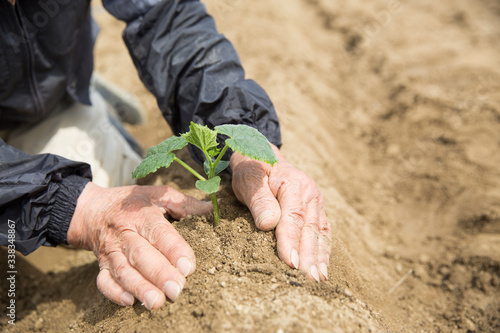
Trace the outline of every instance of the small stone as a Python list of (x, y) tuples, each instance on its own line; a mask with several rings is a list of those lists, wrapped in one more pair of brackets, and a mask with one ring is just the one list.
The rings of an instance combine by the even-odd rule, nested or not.
[(423, 264), (427, 264), (430, 260), (429, 256), (425, 254), (421, 254), (419, 257), (419, 262)]
[(389, 155), (398, 155), (400, 153), (400, 149), (399, 145), (395, 144), (390, 144), (387, 146), (386, 153)]
[(215, 268), (213, 267), (208, 270), (208, 274), (213, 275), (215, 274)]
[(227, 286), (226, 282), (222, 281), (221, 283), (220, 281), (220, 285), (223, 289), (224, 288)]
[(44, 326), (44, 322), (43, 318), (39, 318), (36, 322), (34, 326), (35, 330), (42, 330)]
[(421, 278), (423, 280), (427, 278), (428, 276), (427, 272), (423, 265), (419, 265), (415, 267), (414, 272), (414, 276)]
[(476, 325), (473, 321), (468, 318), (467, 317), (464, 321), (464, 323), (465, 327), (468, 331), (473, 332), (477, 330), (477, 326)]
[(278, 280), (274, 277), (272, 277), (270, 281), (273, 283), (276, 283), (277, 281)]
[(343, 292), (346, 297), (352, 297), (353, 295), (353, 293), (347, 288), (345, 288)]
[(442, 265), (438, 270), (439, 274), (445, 277), (449, 276), (449, 275), (451, 271), (449, 267), (445, 265)]

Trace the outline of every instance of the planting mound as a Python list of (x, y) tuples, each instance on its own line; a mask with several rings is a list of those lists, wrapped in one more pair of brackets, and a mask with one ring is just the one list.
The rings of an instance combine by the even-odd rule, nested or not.
[[(256, 231), (249, 211), (234, 198), (227, 174), (222, 181), (221, 224), (214, 230), (211, 217), (190, 216), (173, 223), (197, 254), (197, 268), (178, 300), (150, 313), (140, 303), (124, 309), (106, 300), (96, 289), (97, 263), (90, 252), (64, 248), (45, 248), (25, 257), (17, 257), (16, 302), (16, 326), (8, 325), (5, 306), (0, 321), (2, 331), (148, 332), (153, 331), (194, 332), (498, 332), (500, 328), (500, 6), (497, 0), (387, 1), (278, 0), (263, 2), (236, 0), (206, 0), (207, 7), (221, 31), (235, 44), (249, 77), (260, 83), (272, 98), (282, 123), (283, 153), (287, 160), (314, 178), (324, 195), (326, 214), (333, 227), (334, 241), (327, 283), (307, 282), (303, 274), (284, 265), (277, 257), (274, 233)], [(93, 2), (94, 15), (102, 28), (96, 51), (96, 69), (104, 76), (137, 96), (149, 116), (146, 124), (129, 128), (146, 149), (172, 135), (150, 94), (142, 86), (119, 36), (124, 25), (110, 17), (98, 2)], [(207, 196), (194, 188), (195, 178), (176, 165), (142, 181), (149, 184), (166, 184), (203, 200)], [(6, 305), (8, 285), (1, 283), (0, 298)], [(0, 249), (0, 258), (6, 258), (6, 249)], [(6, 282), (6, 271), (1, 271), (0, 278)], [(187, 152), (182, 150), (183, 158), (190, 160)]]

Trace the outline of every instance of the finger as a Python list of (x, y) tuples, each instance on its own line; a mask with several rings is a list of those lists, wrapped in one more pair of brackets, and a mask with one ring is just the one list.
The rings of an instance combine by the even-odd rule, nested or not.
[(107, 257), (109, 261), (109, 271), (116, 282), (125, 290), (140, 300), (145, 307), (150, 310), (155, 308), (159, 308), (166, 300), (164, 293), (153, 284), (147, 280), (134, 268), (130, 264), (122, 252), (112, 252)]
[(301, 233), (304, 222), (305, 214), (303, 206), (302, 208), (301, 196), (295, 193), (299, 191), (285, 183), (278, 192), (278, 199), (281, 204), (282, 212), (280, 222), (276, 228), (277, 248), (279, 257), (287, 264), (292, 267), (298, 269), (300, 266), (300, 261), (299, 256)]
[(232, 186), (237, 198), (249, 208), (255, 221), (256, 226), (261, 230), (271, 230), (275, 228), (279, 221), (281, 216), (281, 211), (280, 206), (269, 186), (269, 179), (265, 170), (258, 165), (258, 162), (252, 161), (241, 164), (233, 174), (233, 179)]
[(172, 225), (158, 212), (154, 212), (150, 220), (140, 221), (137, 226), (138, 233), (160, 252), (169, 263), (169, 264), (174, 265), (183, 276), (189, 276), (196, 270), (196, 262), (193, 250)]
[(151, 187), (144, 187), (150, 196), (150, 200), (156, 205), (165, 209), (168, 215), (175, 219), (179, 219), (189, 214), (196, 215), (205, 215), (211, 213), (213, 209), (212, 203), (208, 201), (200, 201), (190, 196), (184, 194), (168, 186), (149, 186)]
[(320, 276), (322, 280), (328, 280), (328, 273), (329, 259), (331, 251), (331, 226), (327, 219), (325, 213), (321, 208), (320, 223), (319, 252), (318, 257)]
[(116, 282), (108, 269), (102, 269), (97, 277), (97, 287), (105, 297), (117, 304), (122, 306), (126, 306), (133, 305), (135, 301), (134, 296), (129, 293)]
[(300, 269), (307, 273), (308, 278), (320, 281), (320, 278), (318, 262), (319, 247), (320, 229), (320, 223), (319, 202), (320, 198), (317, 196), (313, 196), (312, 200), (306, 203), (306, 211), (304, 224), (302, 230), (299, 253), (300, 263)]
[(162, 291), (170, 300), (174, 301), (179, 295), (185, 283), (185, 277), (169, 262), (165, 256), (154, 247), (145, 239), (135, 232), (129, 232), (124, 235), (123, 246), (123, 251), (129, 262), (144, 278), (151, 282)]

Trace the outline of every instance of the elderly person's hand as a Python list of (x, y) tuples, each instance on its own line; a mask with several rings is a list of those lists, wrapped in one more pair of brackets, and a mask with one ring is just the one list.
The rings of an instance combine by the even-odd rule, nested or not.
[(326, 218), (323, 207), (323, 198), (314, 181), (305, 174), (286, 162), (276, 146), (272, 147), (280, 161), (272, 167), (268, 164), (251, 159), (238, 153), (233, 154), (230, 161), (233, 172), (233, 189), (238, 199), (248, 206), (254, 218), (257, 228), (264, 230), (270, 230), (276, 228), (278, 254), (283, 261), (290, 266), (306, 272), (308, 278), (318, 281), (327, 279), (329, 258), (331, 247), (331, 236), (330, 225)]
[(132, 305), (137, 297), (148, 309), (159, 308), (166, 300), (165, 295), (173, 301), (180, 294), (185, 282), (185, 277), (193, 273), (196, 265), (194, 253), (191, 248), (168, 221), (165, 216), (178, 219), (188, 214), (209, 214), (212, 210), (212, 204), (194, 199), (166, 186), (130, 186), (106, 189), (89, 182), (80, 196), (67, 235), (67, 241), (71, 245), (93, 251), (98, 259), (100, 270), (97, 280), (97, 287), (107, 298), (120, 305)]

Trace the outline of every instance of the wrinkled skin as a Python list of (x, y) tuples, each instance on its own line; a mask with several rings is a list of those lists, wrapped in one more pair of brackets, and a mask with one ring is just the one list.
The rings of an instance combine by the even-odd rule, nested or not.
[(328, 277), (328, 266), (331, 247), (331, 229), (323, 208), (323, 197), (313, 180), (304, 173), (287, 163), (277, 148), (272, 146), (280, 162), (272, 167), (268, 164), (253, 160), (239, 154), (233, 154), (231, 161), (231, 167), (233, 171), (233, 189), (238, 199), (249, 207), (257, 227), (262, 230), (271, 230), (276, 228), (278, 254), (283, 261), (291, 267), (300, 269), (306, 273), (308, 278), (318, 281), (325, 281)]
[[(98, 289), (110, 300), (120, 305), (132, 305), (137, 298), (147, 309), (159, 308), (169, 298), (172, 302), (177, 298), (185, 284), (185, 278), (194, 272), (196, 266), (195, 253), (169, 222), (169, 218), (178, 219), (190, 214), (208, 214), (212, 212), (212, 203), (195, 200), (167, 186), (129, 186), (105, 189), (89, 182), (80, 196), (68, 231), (67, 240), (70, 245), (93, 251), (98, 259), (100, 270), (97, 280)], [(272, 167), (266, 163), (255, 161), (236, 153), (231, 158), (231, 167), (233, 171), (233, 188), (237, 197), (250, 208), (258, 228), (262, 230), (276, 229), (279, 256), (288, 265), (306, 272), (308, 278), (318, 281), (326, 280), (331, 245), (330, 227), (323, 209), (323, 198), (313, 180), (284, 160), (277, 148), (273, 147), (280, 161)]]

